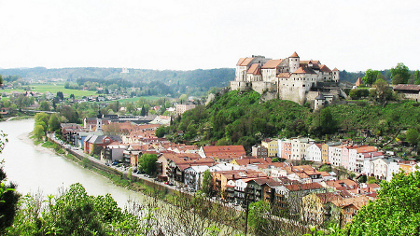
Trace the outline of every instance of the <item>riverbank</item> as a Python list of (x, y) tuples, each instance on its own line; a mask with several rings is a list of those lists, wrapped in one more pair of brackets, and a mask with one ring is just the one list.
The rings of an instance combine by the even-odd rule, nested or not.
[[(145, 177), (135, 174), (120, 171), (115, 168), (106, 165), (97, 159), (84, 153), (80, 150), (75, 149), (68, 145), (61, 143), (53, 137), (49, 136), (47, 141), (37, 145), (27, 135), (27, 139), (39, 148), (48, 150), (48, 151), (72, 161), (81, 166), (105, 177), (110, 180), (113, 184), (127, 189), (136, 193), (150, 197), (162, 207), (173, 212), (180, 213), (179, 220), (182, 220), (182, 215), (186, 212), (192, 211), (196, 215), (193, 219), (205, 219), (206, 224), (219, 225), (223, 228), (227, 227), (232, 230), (240, 232), (244, 229), (245, 219), (245, 213), (234, 209), (224, 203), (214, 202), (200, 195), (190, 193), (178, 190), (173, 187), (165, 185), (150, 178), (144, 179)], [(170, 204), (173, 207), (169, 207), (164, 204)], [(173, 210), (174, 207), (179, 210)], [(183, 227), (190, 227), (186, 225)]]

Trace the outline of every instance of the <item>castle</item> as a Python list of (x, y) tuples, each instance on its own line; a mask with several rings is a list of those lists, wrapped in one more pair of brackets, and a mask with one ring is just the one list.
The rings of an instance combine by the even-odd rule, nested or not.
[(337, 99), (341, 96), (346, 97), (345, 93), (338, 87), (339, 79), (339, 70), (335, 67), (332, 71), (325, 65), (321, 64), (319, 60), (310, 60), (302, 61), (295, 51), (290, 57), (283, 59), (270, 59), (263, 56), (253, 56), (249, 58), (240, 58), (236, 66), (235, 81), (230, 81), (230, 86), (232, 90), (237, 90), (246, 91), (251, 89), (263, 95), (266, 100), (276, 98), (293, 101), (302, 105), (307, 101), (316, 109), (326, 105)]

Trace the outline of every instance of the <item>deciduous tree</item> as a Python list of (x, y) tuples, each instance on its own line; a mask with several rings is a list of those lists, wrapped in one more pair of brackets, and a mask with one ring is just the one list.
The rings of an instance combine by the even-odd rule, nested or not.
[(409, 68), (402, 63), (398, 63), (396, 67), (395, 68), (391, 68), (391, 75), (392, 83), (395, 84), (406, 84), (408, 81), (410, 77), (410, 75)]
[(155, 154), (146, 154), (148, 153), (144, 154), (139, 159), (139, 164), (138, 162), (139, 168), (140, 170), (150, 175), (154, 175), (156, 172), (157, 167), (156, 165), (157, 159), (157, 155)]
[(378, 199), (363, 207), (353, 219), (351, 224), (348, 225), (349, 235), (420, 235), (420, 187), (420, 172), (417, 171), (409, 174), (402, 172), (394, 176), (390, 182), (381, 182), (381, 188), (378, 192)]

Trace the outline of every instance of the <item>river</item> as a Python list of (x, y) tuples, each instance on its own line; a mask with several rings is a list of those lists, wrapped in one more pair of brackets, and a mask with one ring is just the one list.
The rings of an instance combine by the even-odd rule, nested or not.
[(108, 192), (116, 200), (119, 206), (123, 208), (130, 199), (139, 202), (144, 201), (147, 197), (143, 195), (115, 185), (106, 178), (98, 174), (83, 168), (69, 160), (56, 154), (52, 150), (34, 145), (31, 139), (28, 138), (28, 134), (33, 130), (34, 124), (34, 119), (0, 122), (0, 130), (7, 134), (9, 142), (7, 142), (2, 154), (0, 154), (0, 160), (4, 158), (4, 169), (7, 175), (8, 180), (17, 184), (17, 191), (24, 195), (27, 193), (35, 193), (40, 192), (45, 196), (49, 194), (54, 195), (58, 193), (59, 188), (67, 188), (74, 183), (81, 183), (85, 188), (89, 195), (104, 195)]

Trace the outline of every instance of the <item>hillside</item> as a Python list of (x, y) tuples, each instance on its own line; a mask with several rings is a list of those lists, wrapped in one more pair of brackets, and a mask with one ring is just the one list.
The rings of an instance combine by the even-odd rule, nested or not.
[(234, 80), (234, 69), (229, 68), (225, 68), (205, 70), (200, 69), (189, 71), (161, 70), (135, 69), (129, 69), (129, 73), (121, 73), (122, 68), (72, 68), (50, 69), (41, 67), (35, 68), (13, 69), (0, 69), (0, 75), (7, 76), (17, 76), (34, 81), (47, 79), (60, 78), (70, 82), (81, 84), (88, 81), (107, 86), (114, 84), (119, 86), (143, 88), (151, 90), (152, 95), (165, 95), (169, 93), (173, 95), (178, 95), (184, 93), (188, 93), (194, 95), (203, 95), (212, 87), (228, 87), (229, 81)]
[(249, 152), (251, 146), (268, 137), (283, 137), (288, 138), (298, 136), (308, 136), (319, 139), (335, 137), (340, 138), (353, 138), (361, 136), (363, 132), (375, 137), (383, 136), (383, 140), (394, 137), (402, 130), (411, 128), (420, 129), (420, 108), (419, 103), (408, 101), (387, 104), (386, 106), (361, 102), (356, 104), (338, 105), (332, 105), (319, 112), (314, 113), (308, 108), (289, 101), (273, 100), (261, 103), (259, 94), (253, 91), (244, 93), (236, 91), (231, 91), (217, 97), (208, 107), (200, 106), (183, 114), (182, 118), (174, 121), (174, 123), (166, 132), (172, 134), (176, 131), (184, 131), (184, 136), (169, 135), (175, 141), (184, 141), (202, 144), (216, 143), (220, 145), (237, 144), (243, 144)]

